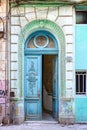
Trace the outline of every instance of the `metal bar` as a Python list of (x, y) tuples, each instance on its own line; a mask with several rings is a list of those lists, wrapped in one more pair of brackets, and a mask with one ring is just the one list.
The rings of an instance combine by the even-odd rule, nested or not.
[(87, 71), (86, 73), (86, 96), (87, 94)]
[(80, 75), (78, 75), (78, 92), (80, 92)]
[(85, 74), (83, 74), (83, 91), (85, 94), (85, 83), (84, 85), (85, 81)]
[(83, 71), (79, 71), (81, 72), (76, 72), (76, 74), (77, 80), (75, 81), (79, 84), (75, 84), (78, 86), (76, 86), (77, 90), (76, 88), (76, 94), (86, 94), (87, 92), (87, 72)]

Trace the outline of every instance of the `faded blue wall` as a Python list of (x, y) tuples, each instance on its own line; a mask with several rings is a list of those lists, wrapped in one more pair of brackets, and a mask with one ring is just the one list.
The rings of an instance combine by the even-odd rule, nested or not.
[[(78, 70), (87, 70), (87, 24), (78, 24), (74, 27), (76, 27), (75, 30), (75, 69)], [(86, 122), (87, 124), (87, 97), (85, 95), (81, 96), (83, 95), (79, 96), (81, 95), (77, 96), (76, 95), (75, 102), (75, 110), (76, 122)]]
[(83, 122), (81, 123), (86, 122), (87, 124), (87, 97), (77, 97), (79, 98), (75, 98), (75, 108), (76, 118), (76, 122)]
[(86, 69), (87, 71), (87, 24), (78, 24), (74, 27), (76, 27), (75, 30), (75, 69), (84, 70)]

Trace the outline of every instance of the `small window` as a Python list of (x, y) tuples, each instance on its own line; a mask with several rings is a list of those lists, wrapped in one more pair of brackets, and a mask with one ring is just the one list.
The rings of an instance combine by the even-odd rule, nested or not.
[(87, 24), (87, 11), (76, 11), (76, 24)]
[(33, 36), (29, 41), (28, 46), (27, 44), (27, 48), (55, 48), (55, 42), (54, 44), (55, 40), (54, 42), (53, 40), (49, 35), (40, 34)]
[(86, 94), (86, 85), (87, 79), (86, 81), (87, 77), (87, 72), (76, 72), (76, 94)]

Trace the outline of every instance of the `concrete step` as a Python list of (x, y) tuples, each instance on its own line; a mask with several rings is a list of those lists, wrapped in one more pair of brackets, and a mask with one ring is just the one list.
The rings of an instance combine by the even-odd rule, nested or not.
[(58, 121), (51, 121), (44, 120), (40, 121), (24, 121), (24, 124), (58, 124)]

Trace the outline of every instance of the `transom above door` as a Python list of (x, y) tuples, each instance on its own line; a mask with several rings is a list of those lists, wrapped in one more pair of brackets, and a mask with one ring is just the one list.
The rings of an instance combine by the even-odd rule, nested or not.
[(56, 38), (49, 32), (44, 30), (40, 30), (38, 31), (37, 31), (33, 33), (27, 38), (25, 44), (26, 42), (25, 47), (25, 54), (58, 54), (58, 44)]

